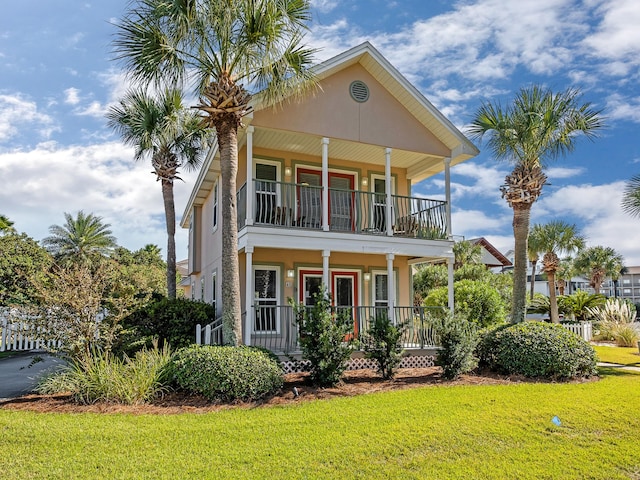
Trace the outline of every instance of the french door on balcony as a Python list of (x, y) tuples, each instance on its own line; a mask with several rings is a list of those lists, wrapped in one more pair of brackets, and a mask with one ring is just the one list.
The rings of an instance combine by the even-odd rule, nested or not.
[[(330, 172), (328, 174), (330, 191), (329, 196), (329, 223), (331, 230), (346, 231), (353, 231), (355, 227), (354, 202), (354, 190), (355, 176), (350, 174)], [(321, 171), (305, 169), (297, 169), (297, 182), (300, 186), (298, 192), (298, 206), (299, 212), (298, 216), (305, 227), (320, 228), (322, 224), (322, 176)]]

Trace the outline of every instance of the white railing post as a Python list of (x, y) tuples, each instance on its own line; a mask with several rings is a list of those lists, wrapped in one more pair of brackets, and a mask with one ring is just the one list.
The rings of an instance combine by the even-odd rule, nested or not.
[(211, 324), (207, 324), (205, 327), (204, 342), (205, 345), (210, 345), (212, 344), (211, 339)]
[(328, 164), (328, 154), (329, 138), (324, 137), (322, 140), (322, 208), (323, 215), (322, 222), (322, 227), (323, 231), (329, 231), (329, 187)]
[(202, 332), (202, 328), (200, 324), (197, 324), (196, 326), (195, 341), (196, 345), (201, 345), (201, 340), (202, 340), (201, 336)]
[(392, 197), (391, 157), (392, 148), (385, 148), (385, 198), (386, 216), (387, 220), (386, 225), (386, 232), (387, 236), (393, 236), (393, 226), (395, 222), (393, 218)]
[(2, 321), (1, 333), (0, 342), (0, 351), (5, 351), (6, 347), (7, 335), (8, 326), (7, 318), (3, 316)]

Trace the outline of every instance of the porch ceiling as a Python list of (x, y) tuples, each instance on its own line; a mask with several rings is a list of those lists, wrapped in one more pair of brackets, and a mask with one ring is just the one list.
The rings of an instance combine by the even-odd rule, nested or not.
[[(283, 150), (298, 154), (321, 157), (321, 137), (302, 133), (257, 127), (254, 133), (254, 148), (258, 147), (276, 150)], [(394, 149), (391, 154), (391, 165), (395, 168), (406, 169), (408, 176), (414, 183), (444, 170), (443, 157), (439, 155), (430, 155), (425, 153)], [(329, 138), (329, 160), (336, 159), (365, 163), (378, 166), (383, 170), (385, 165), (385, 147), (379, 145), (363, 144), (356, 142), (333, 138)]]

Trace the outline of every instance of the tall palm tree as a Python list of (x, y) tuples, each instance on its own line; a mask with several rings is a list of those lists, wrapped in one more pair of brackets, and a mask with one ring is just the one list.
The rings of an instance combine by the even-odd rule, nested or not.
[(560, 260), (558, 256), (561, 253), (572, 253), (585, 247), (585, 239), (578, 231), (577, 227), (562, 221), (553, 221), (546, 224), (536, 224), (532, 227), (530, 236), (535, 238), (542, 252), (544, 252), (543, 259), (543, 270), (547, 276), (549, 290), (550, 312), (550, 318), (553, 323), (559, 323), (558, 305), (556, 291), (556, 273), (560, 266)]
[(64, 213), (66, 221), (64, 225), (52, 225), (48, 228), (51, 235), (42, 240), (43, 245), (54, 257), (58, 262), (65, 263), (75, 262), (89, 264), (103, 256), (107, 256), (116, 246), (116, 240), (109, 229), (110, 225), (102, 222), (102, 217), (96, 216), (92, 213), (86, 214), (81, 210), (74, 219), (69, 213)]
[(474, 244), (467, 240), (462, 240), (455, 243), (453, 247), (454, 258), (454, 269), (458, 269), (465, 264), (480, 264), (482, 260), (482, 247), (478, 244)]
[(175, 229), (176, 219), (174, 197), (174, 183), (178, 176), (180, 167), (195, 169), (200, 165), (203, 156), (207, 130), (202, 124), (200, 117), (195, 111), (184, 109), (181, 90), (173, 89), (165, 89), (155, 96), (140, 88), (128, 92), (118, 105), (111, 107), (107, 113), (108, 125), (121, 136), (125, 144), (135, 147), (134, 160), (150, 159), (156, 176), (161, 183), (164, 204), (167, 238), (167, 276), (168, 296), (172, 299), (176, 299), (176, 270)]
[(14, 222), (10, 220), (7, 216), (0, 214), (0, 234), (9, 233), (15, 232), (15, 228), (13, 226)]
[(538, 199), (547, 180), (544, 170), (547, 163), (572, 151), (580, 133), (591, 139), (603, 125), (600, 112), (592, 109), (589, 103), (580, 104), (580, 90), (569, 89), (559, 93), (554, 93), (539, 86), (534, 86), (527, 88), (522, 88), (509, 106), (503, 108), (499, 103), (483, 103), (476, 113), (468, 130), (470, 136), (481, 141), (488, 135), (487, 145), (496, 159), (509, 161), (515, 168), (505, 179), (505, 184), (501, 188), (502, 195), (513, 210), (513, 226), (515, 245), (514, 285), (512, 311), (512, 322), (524, 321), (526, 298), (527, 246), (531, 206)]
[(595, 293), (600, 293), (600, 288), (606, 277), (619, 276), (623, 266), (624, 261), (622, 256), (610, 247), (596, 246), (585, 249), (578, 254), (575, 260), (574, 265), (577, 271), (588, 276), (590, 286), (595, 289)]
[(252, 111), (251, 94), (244, 85), (261, 92), (258, 101), (265, 105), (274, 104), (315, 84), (310, 68), (314, 51), (303, 46), (304, 32), (311, 17), (309, 0), (243, 0), (225, 1), (213, 0), (170, 2), (163, 0), (137, 0), (118, 24), (114, 46), (116, 59), (124, 62), (130, 76), (145, 83), (182, 82), (189, 79), (195, 83), (201, 101), (196, 107), (203, 112), (205, 125), (215, 128), (221, 165), (222, 221), (222, 278), (223, 328), (226, 342), (236, 345), (242, 342), (241, 306), (237, 244), (236, 183), (238, 164), (237, 133), (243, 117)]
[[(558, 291), (561, 296), (565, 294), (565, 289), (567, 285), (571, 286), (570, 283), (574, 273), (574, 269), (573, 260), (571, 257), (566, 257), (560, 261), (560, 265), (556, 272), (556, 276), (558, 287)], [(569, 289), (569, 294), (571, 294), (570, 287)]]
[(530, 281), (530, 300), (533, 300), (535, 291), (536, 271), (537, 264), (540, 259), (540, 255), (544, 253), (540, 244), (540, 239), (533, 230), (529, 232), (527, 244), (527, 256), (532, 267), (532, 271)]

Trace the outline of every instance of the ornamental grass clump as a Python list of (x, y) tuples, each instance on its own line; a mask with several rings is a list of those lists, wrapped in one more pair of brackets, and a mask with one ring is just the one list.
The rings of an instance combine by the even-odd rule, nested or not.
[(518, 324), (499, 327), (484, 334), (477, 350), (481, 365), (504, 374), (517, 374), (529, 377), (538, 377), (550, 379), (567, 379), (597, 375), (596, 367), (597, 357), (593, 348), (584, 340), (560, 325), (537, 322), (524, 322)]
[(70, 367), (43, 379), (36, 388), (37, 393), (48, 394), (70, 392), (75, 402), (83, 404), (91, 404), (99, 402), (118, 403), (128, 405), (146, 404), (166, 391), (168, 383), (168, 368), (171, 361), (172, 354), (168, 345), (159, 350), (156, 343), (151, 349), (143, 349), (131, 358), (126, 355), (122, 358), (116, 357), (108, 352), (96, 351), (91, 355), (74, 360)]
[(211, 401), (231, 401), (240, 400), (249, 401), (258, 400), (280, 389), (283, 384), (283, 374), (278, 364), (264, 352), (250, 347), (214, 346), (192, 346), (176, 351), (172, 367), (172, 373), (174, 381), (179, 388), (192, 393), (201, 394)]
[(597, 320), (596, 330), (597, 330), (596, 338), (600, 340), (614, 340), (618, 346), (625, 347), (634, 347), (640, 338), (640, 332), (634, 327), (633, 323), (636, 319), (636, 311), (635, 306), (631, 303), (622, 299), (614, 298), (609, 298), (603, 305), (593, 308), (588, 308), (589, 313)]

